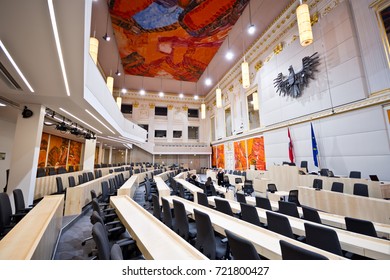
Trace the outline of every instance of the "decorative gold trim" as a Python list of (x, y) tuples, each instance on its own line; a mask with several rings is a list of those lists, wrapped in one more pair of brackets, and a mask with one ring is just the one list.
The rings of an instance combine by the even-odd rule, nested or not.
[(133, 104), (134, 109), (135, 108), (138, 108), (139, 106), (139, 104), (136, 100)]
[(232, 92), (234, 88), (234, 85), (232, 85), (229, 87), (229, 91)]
[(155, 104), (154, 103), (150, 103), (149, 106), (150, 109), (154, 109), (155, 108)]
[(169, 105), (167, 106), (168, 110), (172, 110), (174, 106), (173, 105)]
[(189, 106), (185, 105), (182, 107), (183, 111), (188, 111), (188, 107)]
[(255, 68), (256, 72), (257, 71), (261, 69), (263, 66), (264, 65), (262, 61), (260, 60), (256, 63)]
[(277, 55), (283, 50), (283, 43), (281, 42), (275, 46), (273, 50), (274, 54)]
[(317, 22), (318, 24), (319, 18), (319, 14), (320, 13), (316, 12), (311, 16), (311, 24), (312, 26), (316, 24)]
[(369, 97), (370, 95), (370, 97), (374, 97), (385, 94), (389, 94), (390, 92), (390, 88), (388, 88), (378, 91), (370, 93)]

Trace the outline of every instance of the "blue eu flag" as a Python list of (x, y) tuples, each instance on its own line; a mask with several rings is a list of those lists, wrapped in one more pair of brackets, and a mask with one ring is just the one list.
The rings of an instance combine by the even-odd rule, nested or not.
[(318, 153), (317, 144), (313, 128), (312, 123), (311, 124), (311, 132), (312, 146), (313, 158), (314, 164), (317, 168), (318, 166)]

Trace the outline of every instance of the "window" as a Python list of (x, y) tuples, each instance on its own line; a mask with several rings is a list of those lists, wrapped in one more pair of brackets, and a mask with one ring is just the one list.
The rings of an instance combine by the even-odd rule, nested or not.
[(259, 112), (258, 110), (254, 110), (253, 97), (253, 93), (252, 93), (247, 96), (248, 118), (249, 122), (249, 129), (251, 130), (256, 128), (260, 126)]
[(198, 140), (199, 138), (199, 127), (195, 127), (189, 126), (188, 129), (188, 139), (194, 139)]
[(148, 125), (146, 124), (139, 124), (140, 127), (144, 129), (148, 132)]
[(213, 141), (216, 140), (215, 137), (215, 117), (213, 117), (215, 116), (211, 117), (211, 124), (210, 122), (211, 130), (211, 139), (209, 140)]
[(225, 121), (226, 133), (226, 137), (231, 136), (232, 134), (232, 125), (231, 112), (231, 108), (229, 107), (228, 106), (225, 110)]
[(199, 110), (197, 109), (188, 109), (188, 117), (193, 118), (199, 118)]
[(121, 112), (125, 114), (132, 114), (133, 106), (132, 104), (121, 104)]
[(167, 107), (155, 107), (155, 115), (158, 116), (167, 116), (167, 111), (168, 113)]
[(182, 131), (173, 131), (173, 138), (181, 138), (182, 136)]
[(155, 138), (166, 138), (166, 134), (167, 134), (166, 130), (155, 130)]

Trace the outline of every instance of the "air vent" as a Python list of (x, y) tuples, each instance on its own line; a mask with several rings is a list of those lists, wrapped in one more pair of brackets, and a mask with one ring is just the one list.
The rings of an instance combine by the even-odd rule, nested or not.
[(1, 62), (0, 63), (0, 78), (12, 89), (22, 90), (22, 89), (16, 81), (11, 75)]

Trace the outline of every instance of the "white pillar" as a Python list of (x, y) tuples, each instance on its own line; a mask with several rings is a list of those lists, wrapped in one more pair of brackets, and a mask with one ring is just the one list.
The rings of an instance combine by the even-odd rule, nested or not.
[(38, 161), (40, 149), (40, 143), (42, 135), (43, 125), (45, 113), (45, 107), (35, 104), (26, 105), (34, 114), (28, 118), (23, 118), (21, 113), (18, 116), (15, 132), (13, 149), (10, 164), (10, 172), (7, 193), (11, 195), (11, 203), (13, 206), (13, 201), (12, 194), (13, 190), (18, 188), (21, 189), (24, 195), (26, 205), (32, 204), (34, 198), (34, 194)]
[(126, 147), (125, 152), (125, 165), (129, 164), (128, 163), (128, 150)]
[(98, 162), (98, 164), (101, 164), (103, 161), (103, 155), (104, 153), (103, 144), (104, 143), (100, 142), (99, 147)]
[(110, 146), (109, 151), (109, 155), (108, 164), (111, 164), (112, 162), (112, 146)]
[(88, 171), (86, 170), (90, 171), (94, 169), (94, 161), (96, 145), (96, 140), (94, 139), (86, 140), (88, 139), (85, 140), (84, 155), (83, 170)]

